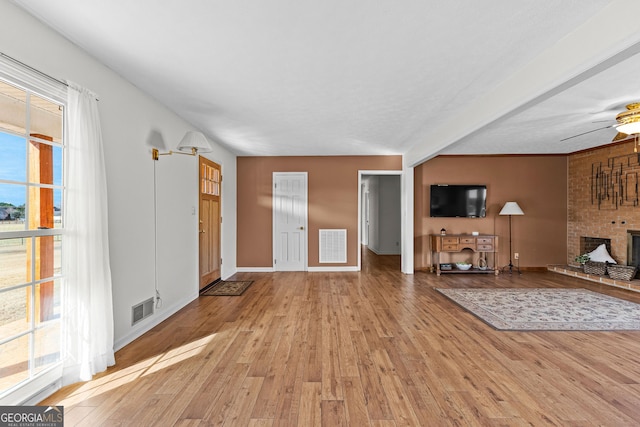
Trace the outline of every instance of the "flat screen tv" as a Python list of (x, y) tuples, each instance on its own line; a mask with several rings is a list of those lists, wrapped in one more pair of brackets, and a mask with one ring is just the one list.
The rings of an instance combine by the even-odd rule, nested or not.
[(452, 217), (483, 218), (486, 216), (486, 185), (431, 185), (430, 192), (430, 217)]

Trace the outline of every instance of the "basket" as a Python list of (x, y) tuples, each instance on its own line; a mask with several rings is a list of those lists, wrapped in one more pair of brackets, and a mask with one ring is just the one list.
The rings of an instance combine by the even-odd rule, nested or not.
[(629, 281), (633, 279), (635, 275), (637, 270), (637, 266), (626, 266), (613, 264), (607, 265), (607, 270), (610, 278), (617, 280)]
[(606, 275), (607, 265), (605, 262), (588, 261), (584, 263), (584, 271), (586, 274), (601, 275)]

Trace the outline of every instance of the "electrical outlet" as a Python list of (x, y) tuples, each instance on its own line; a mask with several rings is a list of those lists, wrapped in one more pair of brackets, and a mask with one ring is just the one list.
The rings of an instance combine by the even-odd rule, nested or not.
[(517, 260), (519, 259), (519, 253), (515, 252), (517, 253), (514, 253), (514, 259)]

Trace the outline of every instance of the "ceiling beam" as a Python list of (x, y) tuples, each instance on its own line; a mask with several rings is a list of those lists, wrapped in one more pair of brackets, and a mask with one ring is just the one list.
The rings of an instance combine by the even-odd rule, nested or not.
[(468, 104), (464, 109), (456, 111), (454, 116), (446, 119), (436, 127), (425, 127), (413, 136), (409, 143), (412, 148), (404, 156), (405, 166), (413, 167), (435, 156), (446, 147), (498, 120), (514, 115), (555, 95), (578, 83), (587, 79), (640, 52), (640, 34), (637, 30), (637, 18), (640, 14), (640, 3), (636, 0), (616, 0), (607, 6), (589, 20), (538, 56), (522, 69), (511, 76), (492, 91)]

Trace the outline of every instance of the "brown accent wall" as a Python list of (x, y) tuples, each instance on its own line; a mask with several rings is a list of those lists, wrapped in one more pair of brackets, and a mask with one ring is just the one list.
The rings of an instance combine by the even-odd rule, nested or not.
[[(640, 175), (640, 169), (637, 156), (634, 152), (634, 141), (629, 141), (616, 144), (612, 144), (599, 148), (569, 155), (568, 206), (568, 245), (566, 257), (566, 262), (573, 265), (578, 265), (574, 260), (575, 256), (580, 254), (580, 237), (594, 237), (611, 239), (611, 256), (620, 264), (627, 265), (627, 230), (640, 230), (640, 206), (633, 206), (636, 174)], [(594, 199), (592, 203), (592, 168), (600, 164), (605, 168), (612, 159), (616, 160), (616, 165), (625, 164), (622, 171), (624, 176), (629, 171), (632, 175), (629, 179), (629, 188), (625, 189), (629, 197), (616, 207), (614, 194), (619, 191), (618, 186), (610, 185), (608, 193), (609, 197), (602, 201), (600, 208)], [(616, 167), (613, 173), (618, 173), (620, 168)]]
[[(238, 229), (237, 258), (237, 267), (269, 267), (273, 266), (272, 243), (272, 172), (308, 172), (308, 263), (309, 267), (324, 266), (356, 266), (359, 245), (357, 240), (358, 220), (358, 170), (402, 170), (402, 156), (361, 156), (301, 157), (237, 157), (237, 225)], [(319, 229), (347, 228), (347, 264), (319, 264), (318, 241)]]
[[(428, 268), (431, 264), (431, 255), (429, 245), (429, 235), (440, 232), (440, 228), (445, 228), (448, 234), (461, 234), (475, 232), (498, 235), (500, 239), (499, 245), (498, 266), (509, 264), (509, 240), (508, 217), (497, 215), (506, 201), (517, 201), (524, 212), (525, 216), (514, 216), (512, 220), (513, 238), (513, 252), (520, 252), (520, 267), (543, 267), (549, 264), (565, 264), (567, 243), (567, 156), (439, 156), (414, 168), (415, 210), (414, 222), (415, 240), (415, 270)], [(487, 218), (431, 218), (429, 210), (430, 184), (487, 184)]]

